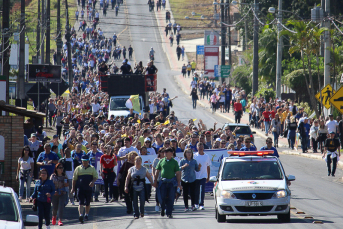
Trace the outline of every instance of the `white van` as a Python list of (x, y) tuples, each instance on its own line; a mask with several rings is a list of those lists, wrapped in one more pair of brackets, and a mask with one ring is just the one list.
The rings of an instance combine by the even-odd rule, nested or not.
[[(126, 102), (130, 97), (130, 95), (124, 95), (120, 96), (111, 96), (110, 99), (109, 107), (108, 118), (109, 120), (111, 115), (114, 115), (114, 117), (120, 116), (124, 116), (124, 117), (128, 116), (130, 112), (128, 108), (127, 108), (125, 104)], [(144, 110), (143, 112), (144, 105), (144, 101), (142, 96), (139, 96), (140, 104), (140, 112), (138, 112), (134, 111), (134, 113), (140, 114), (139, 116), (140, 120), (143, 116)]]

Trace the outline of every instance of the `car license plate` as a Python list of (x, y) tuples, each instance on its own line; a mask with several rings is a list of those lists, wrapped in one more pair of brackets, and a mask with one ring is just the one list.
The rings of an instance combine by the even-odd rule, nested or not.
[(246, 206), (249, 207), (258, 207), (262, 206), (262, 202), (260, 201), (246, 201)]

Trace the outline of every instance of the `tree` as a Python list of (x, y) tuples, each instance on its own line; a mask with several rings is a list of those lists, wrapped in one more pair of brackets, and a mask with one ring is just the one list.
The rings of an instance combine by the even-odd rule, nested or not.
[(232, 73), (232, 78), (235, 83), (235, 85), (241, 87), (245, 90), (246, 94), (248, 94), (251, 92), (252, 88), (252, 71), (249, 67), (249, 66), (244, 65), (242, 66), (237, 66)]
[[(287, 23), (288, 26), (292, 26), (294, 31), (284, 30), (280, 33), (289, 37), (290, 43), (291, 46), (289, 50), (289, 54), (292, 55), (293, 53), (300, 52), (302, 61), (304, 76), (306, 73), (306, 63), (309, 76), (310, 78), (304, 77), (307, 91), (310, 98), (310, 103), (312, 107), (315, 111), (317, 117), (320, 117), (318, 109), (316, 105), (315, 93), (315, 89), (312, 76), (311, 60), (311, 56), (315, 54), (317, 45), (315, 36), (320, 36), (327, 29), (325, 28), (315, 29), (316, 26), (310, 22), (307, 23), (303, 21), (290, 20)], [(307, 64), (305, 61), (305, 54), (307, 57)]]
[(268, 25), (264, 26), (259, 36), (259, 74), (260, 80), (270, 84), (275, 85), (276, 65), (276, 54), (275, 50), (277, 49), (277, 33), (275, 29)]

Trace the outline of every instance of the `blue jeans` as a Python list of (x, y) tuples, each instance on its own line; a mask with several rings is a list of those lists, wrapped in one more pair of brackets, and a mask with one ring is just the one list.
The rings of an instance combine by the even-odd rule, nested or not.
[(173, 182), (168, 183), (164, 183), (161, 181), (160, 187), (160, 191), (162, 203), (161, 204), (162, 211), (164, 211), (166, 208), (166, 215), (172, 215), (172, 212), (174, 203), (176, 188), (173, 183)]
[(37, 208), (38, 212), (39, 222), (38, 228), (41, 229), (43, 224), (43, 217), (45, 220), (45, 225), (48, 226), (50, 225), (50, 217), (51, 207), (51, 203), (43, 202), (37, 200)]
[(193, 109), (197, 108), (196, 107), (197, 100), (196, 99), (192, 99), (193, 105)]
[(267, 135), (270, 127), (270, 122), (268, 121), (264, 121), (265, 127), (265, 132)]
[(274, 140), (274, 144), (278, 144), (278, 139), (279, 135), (278, 132), (273, 132)]
[[(134, 214), (137, 217), (139, 217), (139, 213), (144, 214), (145, 197), (145, 192), (144, 187), (141, 191), (137, 191), (133, 190), (133, 200)], [(138, 207), (138, 196), (140, 200), (140, 210)]]
[(195, 182), (196, 190), (195, 188), (195, 193), (196, 197), (195, 200), (195, 204), (198, 204), (200, 206), (204, 206), (205, 191), (206, 179), (207, 178), (203, 178), (201, 179), (196, 179)]
[(28, 175), (25, 183), (25, 180), (23, 179), (18, 179), (20, 180), (19, 191), (19, 197), (23, 197), (24, 191), (24, 184), (26, 183), (26, 197), (27, 199), (30, 198), (30, 186), (32, 178), (30, 175)]

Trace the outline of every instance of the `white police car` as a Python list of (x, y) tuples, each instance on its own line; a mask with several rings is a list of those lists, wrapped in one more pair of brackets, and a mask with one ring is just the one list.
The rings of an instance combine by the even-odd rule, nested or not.
[(272, 156), (273, 151), (256, 151), (252, 152), (232, 151), (230, 157), (223, 158), (217, 176), (210, 177), (210, 181), (215, 183), (213, 190), (215, 202), (215, 216), (218, 222), (226, 222), (226, 215), (277, 215), (278, 219), (283, 222), (290, 222), (290, 200), (291, 192), (288, 186), (290, 182), (296, 180), (293, 175), (286, 176), (280, 160), (276, 157)]
[(26, 218), (25, 223), (22, 217), (21, 205), (17, 196), (13, 189), (9, 187), (5, 187), (0, 184), (0, 229), (21, 229), (26, 227), (24, 226), (34, 226), (38, 225), (38, 216), (32, 215), (27, 215)]

